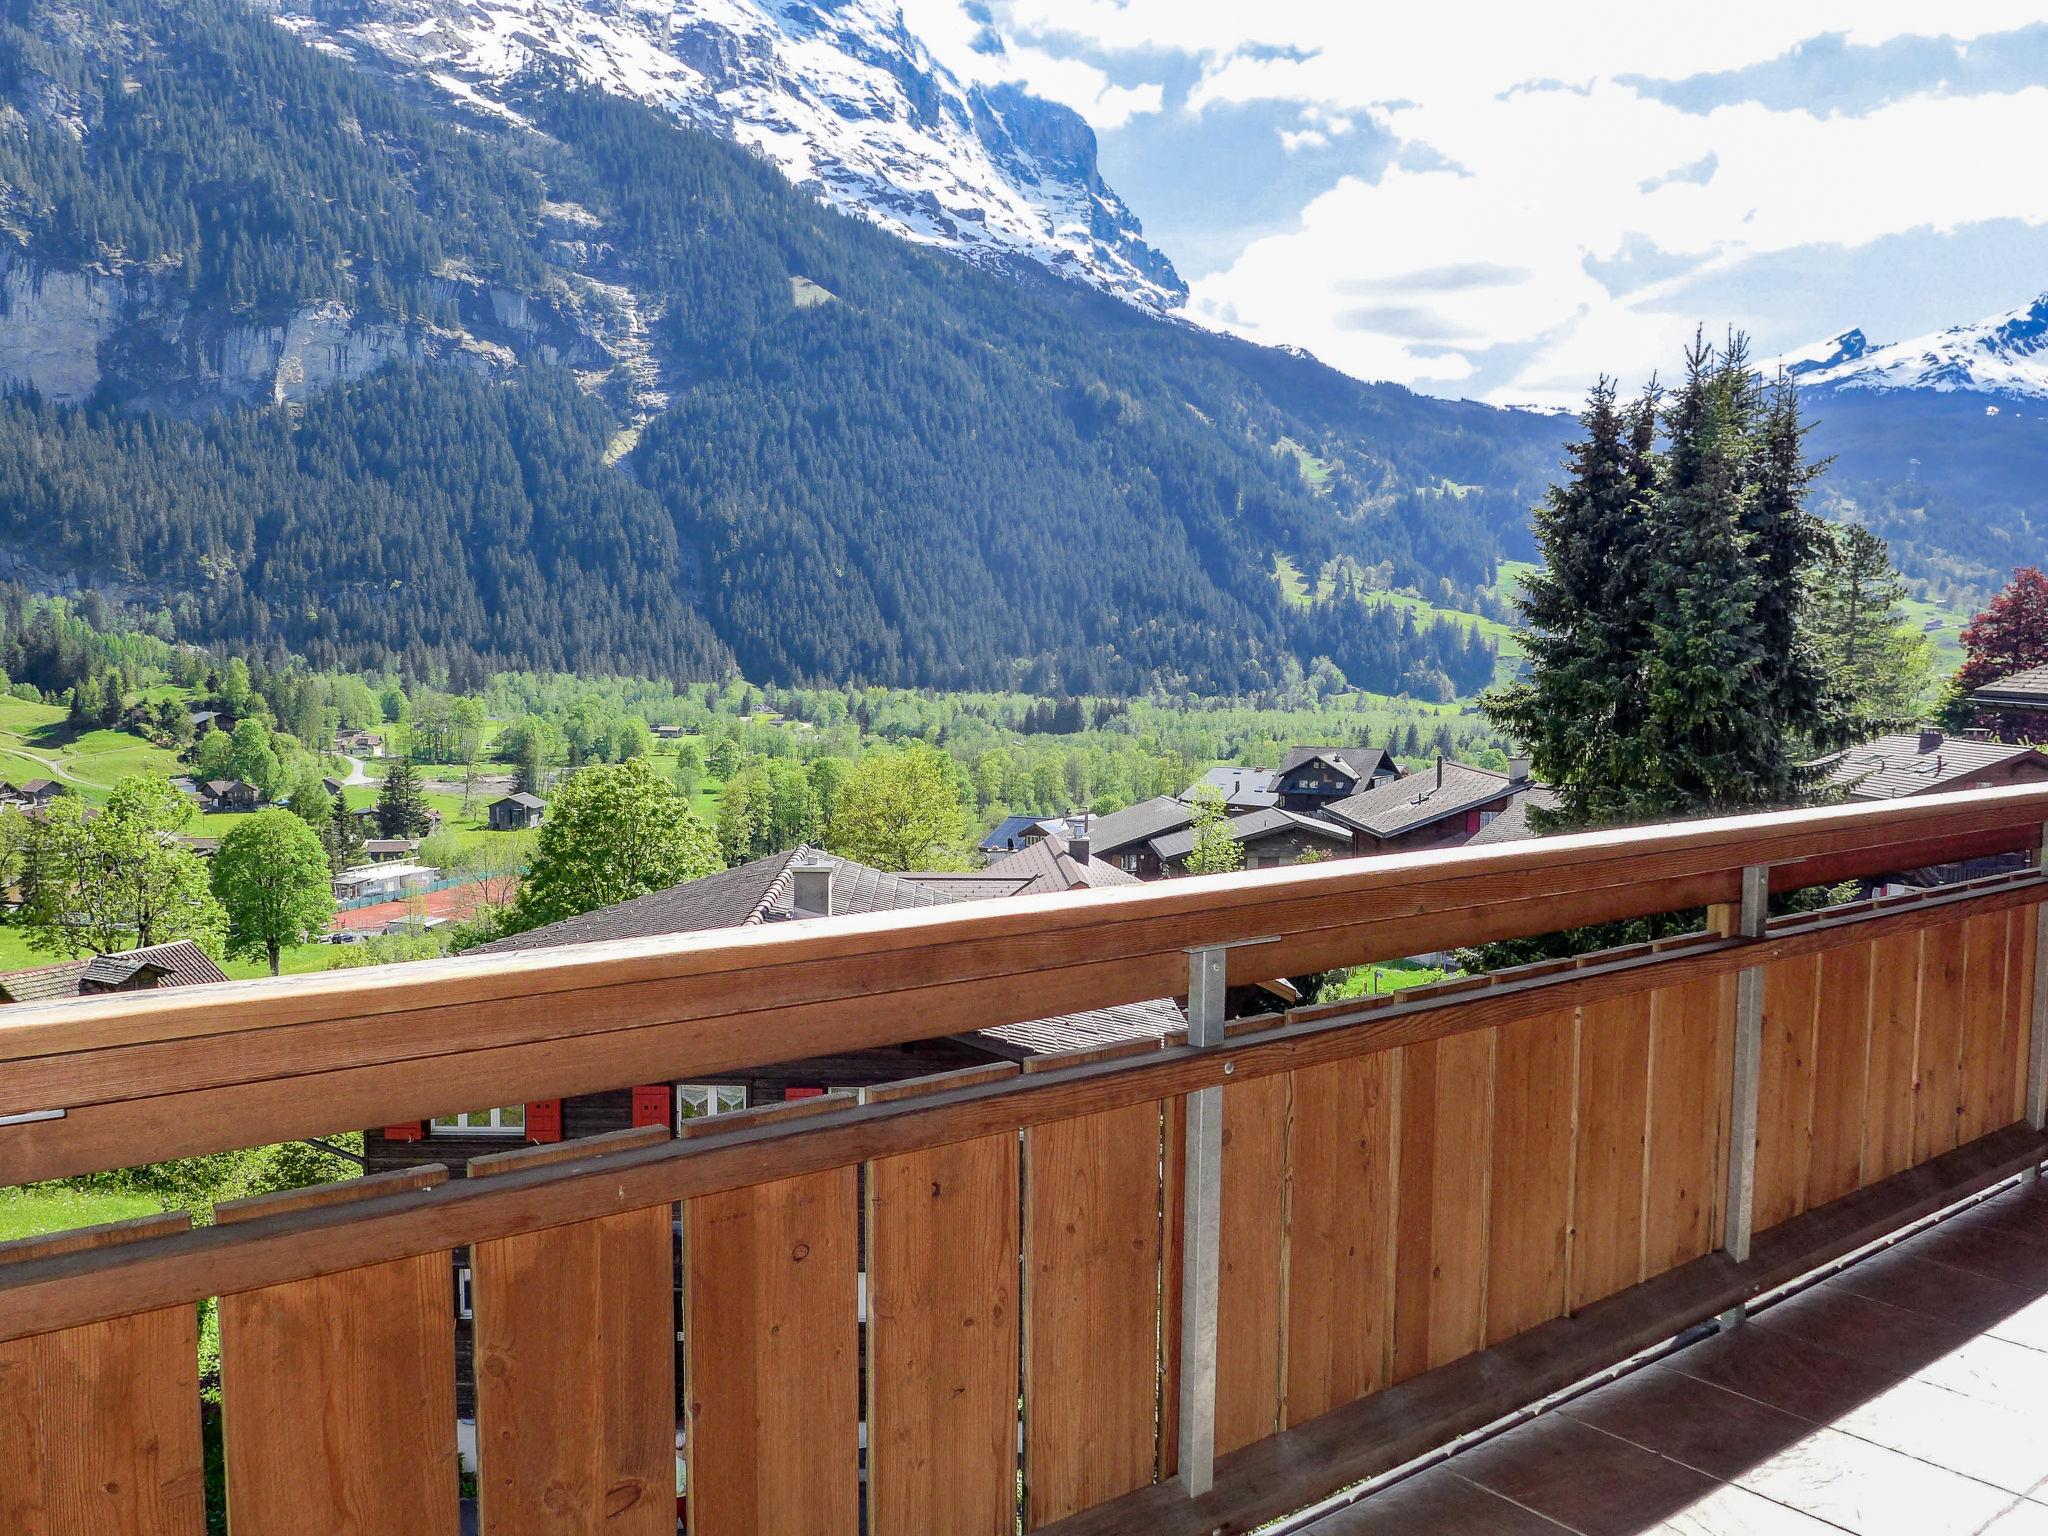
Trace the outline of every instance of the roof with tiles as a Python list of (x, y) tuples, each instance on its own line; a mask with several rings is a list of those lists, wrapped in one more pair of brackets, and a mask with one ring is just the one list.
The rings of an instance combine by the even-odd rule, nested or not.
[(1420, 828), (1498, 797), (1513, 787), (1507, 775), (1441, 759), (1437, 765), (1412, 773), (1323, 807), (1321, 813), (1376, 837), (1387, 838)]
[(987, 866), (987, 876), (1029, 876), (1029, 883), (1018, 894), (1044, 894), (1080, 888), (1096, 889), (1119, 886), (1133, 886), (1141, 883), (1136, 877), (1096, 856), (1092, 852), (1086, 860), (1076, 860), (1066, 839), (1051, 834)]
[(1194, 812), (1190, 804), (1171, 796), (1159, 796), (1096, 818), (1090, 829), (1090, 844), (1095, 856), (1105, 856), (1187, 827), (1192, 823)]
[(1888, 734), (1824, 759), (1829, 784), (1848, 791), (1850, 799), (1868, 801), (1898, 798), (1965, 786), (1974, 776), (2017, 759), (2032, 759), (2048, 770), (2048, 758), (2031, 746), (1953, 736), (1937, 730)]
[[(1337, 844), (1349, 844), (1351, 835), (1348, 830), (1315, 816), (1271, 807), (1230, 817), (1224, 826), (1234, 841), (1250, 843), (1270, 836), (1303, 833)], [(1161, 860), (1180, 859), (1193, 851), (1196, 835), (1195, 828), (1191, 827), (1154, 839), (1150, 845)]]

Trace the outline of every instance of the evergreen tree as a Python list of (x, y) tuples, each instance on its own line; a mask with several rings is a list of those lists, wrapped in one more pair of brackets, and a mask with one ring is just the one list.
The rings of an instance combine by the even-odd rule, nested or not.
[(401, 758), (392, 763), (382, 784), (376, 804), (376, 821), (380, 836), (387, 838), (423, 837), (431, 825), (424, 796), (416, 770), (409, 759)]
[(1825, 673), (1852, 740), (1904, 728), (1920, 718), (1931, 685), (1933, 666), (1927, 638), (1910, 625), (1903, 609), (1904, 585), (1883, 540), (1859, 524), (1830, 524), (1809, 577), (1807, 620), (1808, 639)]

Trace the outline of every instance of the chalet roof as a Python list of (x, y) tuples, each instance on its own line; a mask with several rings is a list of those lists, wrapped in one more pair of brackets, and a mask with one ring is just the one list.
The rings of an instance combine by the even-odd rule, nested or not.
[(60, 787), (53, 780), (46, 778), (35, 778), (24, 781), (17, 787), (20, 793), (34, 796), (50, 790), (55, 790)]
[(1020, 893), (1028, 895), (1060, 892), (1080, 887), (1091, 889), (1139, 884), (1137, 877), (1093, 855), (1084, 862), (1073, 858), (1067, 839), (1051, 834), (992, 863), (985, 872), (989, 876), (1029, 876), (1029, 882)]
[(1193, 822), (1193, 808), (1185, 802), (1170, 796), (1159, 796), (1096, 818), (1090, 830), (1091, 851), (1094, 857), (1108, 855), (1186, 827)]
[(1392, 761), (1385, 749), (1374, 747), (1337, 747), (1297, 745), (1290, 749), (1274, 776), (1281, 779), (1307, 763), (1320, 759), (1361, 781), (1367, 781), (1384, 766), (1393, 767)]
[(986, 853), (1008, 852), (1021, 845), (1021, 840), (1026, 833), (1039, 829), (1048, 818), (1020, 815), (1012, 815), (1006, 817), (981, 840), (977, 847)]
[(1482, 846), (1521, 840), (1544, 835), (1533, 828), (1528, 815), (1534, 809), (1552, 810), (1559, 805), (1559, 796), (1547, 785), (1531, 784), (1527, 790), (1515, 796), (1496, 818), (1467, 839), (1465, 846)]
[[(1269, 807), (1230, 817), (1224, 827), (1235, 842), (1250, 844), (1273, 836), (1301, 832), (1336, 843), (1349, 843), (1351, 834), (1344, 828), (1317, 817), (1273, 807)], [(1152, 840), (1153, 851), (1163, 862), (1186, 857), (1194, 849), (1196, 829), (1191, 826)]]
[(1417, 771), (1323, 807), (1321, 813), (1376, 837), (1389, 838), (1436, 822), (1499, 796), (1512, 786), (1506, 775), (1443, 759), (1438, 765)]
[(1267, 771), (1237, 766), (1227, 765), (1210, 769), (1184, 791), (1182, 799), (1192, 803), (1203, 788), (1215, 789), (1229, 807), (1241, 809), (1256, 809), (1277, 804), (1278, 794), (1274, 787), (1275, 774)]
[[(963, 898), (922, 882), (929, 880), (986, 880), (988, 875), (894, 875), (804, 845), (800, 847), (607, 908), (481, 945), (466, 954), (492, 954), (755, 925), (802, 916), (789, 910), (792, 867), (823, 862), (834, 865), (833, 902), (835, 913), (850, 914), (950, 905)], [(1162, 1000), (974, 1031), (1031, 1054), (1138, 1038), (1161, 1039), (1165, 1030), (1185, 1023), (1173, 1003)], [(1116, 871), (1120, 883), (1135, 883), (1133, 878)]]
[(1824, 759), (1829, 784), (1847, 791), (1853, 800), (1870, 801), (1904, 797), (1956, 786), (1989, 769), (2022, 758), (2034, 759), (2048, 769), (2048, 758), (2030, 746), (1967, 738), (1931, 731), (1887, 734)]
[(204, 782), (200, 787), (203, 791), (217, 798), (225, 796), (238, 790), (254, 790), (252, 786), (238, 779), (216, 779)]
[(985, 872), (937, 872), (908, 872), (902, 878), (958, 900), (998, 899), (1022, 894), (1033, 882), (1034, 877), (1028, 874), (993, 876)]
[(420, 839), (407, 837), (393, 838), (379, 838), (367, 838), (362, 845), (365, 852), (397, 854), (416, 852), (420, 846)]
[(229, 979), (191, 940), (178, 940), (110, 955), (61, 962), (0, 975), (0, 1002), (24, 1003), (77, 997), (83, 988), (114, 989), (129, 983), (144, 971), (155, 971), (159, 987), (201, 985)]
[(1980, 706), (2023, 711), (2048, 711), (2048, 664), (2028, 669), (1976, 689), (1970, 695), (1971, 702)]
[(512, 792), (491, 802), (492, 805), (510, 803), (529, 810), (543, 810), (546, 802), (539, 797), (526, 792)]

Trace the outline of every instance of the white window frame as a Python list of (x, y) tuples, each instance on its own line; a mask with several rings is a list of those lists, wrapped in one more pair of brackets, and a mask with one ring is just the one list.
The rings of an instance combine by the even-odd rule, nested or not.
[(524, 1138), (527, 1133), (525, 1122), (525, 1108), (524, 1103), (492, 1109), (466, 1112), (437, 1118), (429, 1123), (430, 1135), (438, 1137), (511, 1137)]
[(748, 1108), (747, 1091), (744, 1086), (725, 1084), (678, 1084), (674, 1090), (678, 1131), (684, 1122), (742, 1110)]
[(470, 1266), (464, 1265), (457, 1270), (456, 1283), (456, 1297), (457, 1315), (460, 1320), (474, 1320), (473, 1270)]

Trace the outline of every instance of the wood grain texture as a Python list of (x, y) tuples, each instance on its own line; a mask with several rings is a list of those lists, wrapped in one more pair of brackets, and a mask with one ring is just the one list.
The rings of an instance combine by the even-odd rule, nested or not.
[(1962, 1032), (1959, 1044), (1958, 1083), (1959, 1139), (1973, 1140), (2009, 1122), (2004, 1110), (2011, 1097), (2010, 1071), (2014, 1058), (2012, 1044), (2020, 1025), (2007, 1006), (2009, 958), (2009, 913), (1972, 918), (1964, 922), (1965, 978)]
[(1650, 994), (1599, 1002), (1580, 1011), (1578, 1135), (1569, 1295), (1573, 1311), (1622, 1289), (1641, 1277), (1650, 1049)]
[(450, 1258), (444, 1251), (220, 1298), (220, 1331), (227, 1490), (236, 1536), (296, 1536), (315, 1530), (335, 1536), (386, 1536), (394, 1530), (451, 1536), (458, 1530), (453, 1299)]
[(1812, 1157), (1814, 1100), (1814, 1061), (1819, 990), (1819, 956), (1767, 966), (1764, 971), (1762, 1056), (1759, 1077), (1753, 1230), (1760, 1233), (1803, 1210)]
[(1474, 1351), (1484, 1345), (1487, 1271), (1486, 1250), (1492, 1134), (1493, 1054), (1497, 1031), (1485, 1031), (1407, 1049), (1403, 1054), (1397, 1202), (1392, 1380), (1397, 1382)]
[(1162, 1113), (1156, 1102), (1034, 1128), (1025, 1135), (1024, 1273), (1026, 1286), (1024, 1359), (1025, 1527), (1030, 1529), (1152, 1482), (1157, 1465), (1158, 1315), (1160, 1302)]
[(1288, 1209), (1289, 1079), (1278, 1076), (1229, 1086), (1224, 1091), (1216, 1448), (1219, 1455), (1278, 1431), (1282, 1425), (1285, 1294)]
[(1563, 1313), (1566, 1307), (1566, 1263), (1571, 1217), (1574, 1112), (1577, 1086), (1577, 1020), (1573, 1010), (1559, 1010), (1500, 1028), (1496, 1047), (1485, 1342), (1496, 1342)]
[(1806, 1183), (1799, 1206), (1801, 1210), (1823, 1205), (1860, 1187), (1872, 1030), (1873, 947), (1846, 944), (1819, 957), (1812, 1079), (1811, 1144)]
[(1653, 1277), (1710, 1252), (1718, 1240), (1727, 1145), (1735, 989), (1732, 979), (1712, 978), (1656, 991), (1652, 1000), (1642, 1277)]
[(694, 1199), (684, 1206), (685, 1318), (688, 1485), (692, 1528), (719, 1536), (787, 1531), (852, 1536), (859, 1528), (858, 1465), (857, 1170), (847, 1167)]
[(1290, 1427), (1371, 1393), (1387, 1383), (1393, 1288), (1394, 1135), (1398, 1118), (1399, 1051), (1297, 1071), (1291, 1075), (1285, 1420)]
[(1959, 1145), (1961, 1086), (1960, 1062), (1964, 1029), (1967, 947), (1964, 922), (1956, 921), (1927, 929), (1923, 941), (1916, 1079), (1913, 1162), (1924, 1162)]
[(941, 1530), (967, 1536), (1010, 1536), (1016, 1523), (1018, 1462), (1020, 1138), (1012, 1133), (877, 1161), (868, 1166), (866, 1189), (868, 1304), (868, 1523), (873, 1536), (919, 1536)]
[(2008, 1011), (2014, 1034), (2010, 1067), (2011, 1091), (2005, 1114), (2006, 1124), (2023, 1120), (2027, 1111), (2027, 1083), (2035, 989), (2040, 983), (2036, 972), (2039, 908), (2030, 907), (2011, 912), (2009, 963)]
[[(0, 1344), (0, 1530), (12, 1536), (198, 1536), (205, 1527), (195, 1307), (176, 1306)], [(103, 1249), (186, 1228), (190, 1219), (182, 1212), (0, 1245), (9, 1259)]]
[(484, 1536), (674, 1536), (675, 1396), (673, 1225), (671, 1208), (662, 1206), (478, 1244), (472, 1250), (480, 1521)]
[(1871, 1040), (1864, 1115), (1862, 1182), (1867, 1185), (1902, 1171), (1913, 1163), (1917, 1101), (1917, 1063), (1923, 933), (1913, 933), (1881, 938), (1872, 945)]

